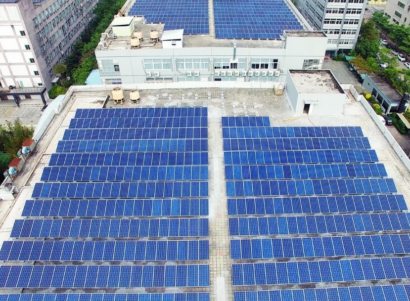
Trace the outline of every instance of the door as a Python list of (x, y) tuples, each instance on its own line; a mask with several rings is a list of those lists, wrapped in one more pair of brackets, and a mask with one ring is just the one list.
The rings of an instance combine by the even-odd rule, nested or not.
[(305, 104), (304, 106), (303, 113), (308, 114), (309, 114), (310, 106), (310, 104)]

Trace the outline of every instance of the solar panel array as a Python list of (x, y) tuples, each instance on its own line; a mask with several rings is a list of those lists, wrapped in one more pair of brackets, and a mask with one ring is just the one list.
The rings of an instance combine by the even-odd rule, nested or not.
[[(231, 238), (232, 278), (235, 301), (267, 300), (410, 300), (410, 288), (396, 283), (410, 277), (410, 258), (404, 255), (410, 254), (410, 216), (403, 196), (398, 194), (393, 180), (388, 178), (386, 171), (360, 129), (356, 127), (269, 127), (267, 118), (257, 117), (224, 117), (222, 121), (225, 158), (225, 170), (228, 200), (229, 230)], [(324, 285), (340, 287), (323, 289)], [(308, 285), (309, 288), (294, 287), (300, 285)], [(259, 291), (261, 285), (266, 291)]]
[(144, 16), (148, 23), (165, 23), (164, 30), (169, 30), (184, 29), (184, 34), (209, 34), (208, 0), (191, 0), (187, 1), (173, 0), (162, 1), (156, 0), (136, 0), (127, 15), (134, 16)]
[(302, 26), (288, 6), (283, 0), (261, 0), (255, 1), (213, 0), (214, 10), (214, 14), (216, 38), (227, 39), (279, 39), (284, 30), (303, 30)]
[[(208, 179), (207, 108), (142, 108), (138, 109), (78, 109), (55, 153), (51, 156), (49, 166), (44, 168), (40, 183), (35, 184), (31, 200), (26, 201), (22, 214), (25, 218), (16, 220), (11, 233), (13, 240), (4, 242), (0, 254), (0, 259), (6, 263), (0, 267), (0, 287), (10, 289), (48, 289), (46, 294), (0, 295), (0, 300), (96, 300), (150, 300), (154, 301), (185, 300), (208, 301), (210, 280), (209, 262)], [(85, 288), (90, 289), (91, 294), (64, 294), (65, 289), (75, 293)], [(122, 288), (121, 294), (100, 294), (108, 288), (112, 292)], [(167, 293), (164, 289), (179, 287), (178, 293)], [(122, 294), (130, 287), (138, 294)], [(192, 292), (199, 287), (201, 292)]]

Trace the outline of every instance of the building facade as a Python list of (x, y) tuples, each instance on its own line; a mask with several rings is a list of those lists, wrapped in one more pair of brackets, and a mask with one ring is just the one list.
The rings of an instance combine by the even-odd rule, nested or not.
[(79, 37), (92, 17), (92, 10), (99, 0), (45, 0), (41, 1), (23, 0), (0, 4), (0, 87), (14, 86), (23, 88), (44, 86), (50, 89), (52, 85), (53, 75), (52, 66), (67, 56), (70, 52), (72, 45)]
[(408, 0), (388, 0), (386, 4), (385, 11), (385, 15), (389, 18), (392, 23), (408, 26), (410, 25), (410, 1)]
[(327, 54), (328, 55), (332, 56), (341, 51), (348, 52), (355, 47), (359, 34), (361, 24), (364, 16), (365, 8), (368, 0), (306, 0), (296, 2), (297, 7), (302, 14), (312, 27), (317, 30), (323, 30), (328, 37)]

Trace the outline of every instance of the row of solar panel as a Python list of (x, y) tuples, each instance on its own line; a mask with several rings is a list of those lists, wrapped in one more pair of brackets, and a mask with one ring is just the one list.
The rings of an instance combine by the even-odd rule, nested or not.
[(222, 127), (252, 127), (256, 126), (257, 127), (270, 126), (270, 122), (269, 117), (263, 116), (264, 117), (246, 116), (243, 116), (239, 117), (222, 117)]
[(234, 301), (267, 301), (286, 300), (309, 301), (410, 301), (410, 286), (398, 285), (387, 285), (385, 286), (374, 286), (352, 287), (346, 287), (323, 289), (284, 290), (249, 292), (234, 292)]
[[(346, 149), (371, 149), (370, 144), (367, 137), (357, 137), (353, 138), (263, 138), (231, 139), (223, 139), (223, 145), (224, 151), (247, 150), (308, 150), (331, 149), (341, 150)], [(104, 137), (100, 138), (104, 140)], [(70, 140), (69, 138), (64, 140)], [(199, 137), (199, 135), (195, 137)]]
[(78, 216), (85, 217), (95, 217), (116, 216), (121, 217), (126, 216), (131, 217), (148, 216), (189, 216), (208, 215), (208, 199), (194, 199), (150, 200), (121, 200), (117, 199), (115, 200), (27, 200), (23, 209), (22, 216), (43, 216), (66, 217), (74, 217)]
[(387, 173), (383, 164), (326, 164), (304, 165), (231, 165), (225, 165), (225, 176), (227, 180), (254, 179), (308, 179), (337, 178), (353, 178), (382, 177), (386, 177)]
[(205, 287), (209, 286), (209, 266), (205, 265), (181, 265), (173, 266), (169, 265), (151, 266), (140, 266), (135, 265), (131, 266), (0, 266), (0, 287), (9, 288), (17, 287), (26, 288), (84, 288), (105, 288), (109, 287), (114, 288), (159, 287)]
[(49, 181), (87, 181), (91, 182), (102, 181), (109, 181), (113, 182), (118, 181), (155, 181), (194, 180), (208, 180), (208, 166), (191, 166), (143, 167), (128, 167), (48, 167), (44, 168), (41, 180), (46, 182)]
[(26, 237), (35, 238), (39, 237), (50, 238), (77, 238), (81, 237), (88, 238), (105, 238), (154, 237), (200, 237), (209, 235), (208, 219), (204, 218), (200, 219), (67, 219), (61, 220), (39, 219), (33, 220), (29, 219), (21, 220), (16, 220), (11, 233), (10, 237)]
[(226, 127), (222, 129), (223, 134), (223, 138), (287, 138), (298, 137), (302, 138), (311, 137), (363, 137), (363, 133), (360, 127)]
[(64, 133), (63, 140), (101, 140), (130, 139), (178, 139), (207, 138), (207, 128), (152, 128), (150, 129), (67, 129)]
[(366, 280), (397, 279), (405, 279), (410, 277), (410, 257), (403, 258), (392, 257), (388, 258), (381, 258), (345, 260), (325, 261), (313, 262), (315, 261), (303, 262), (274, 263), (260, 264), (232, 264), (233, 286), (252, 285), (279, 284), (298, 284), (309, 283), (332, 282), (344, 282)]
[(281, 239), (273, 239), (231, 240), (231, 259), (240, 259), (303, 258), (339, 256), (376, 255), (410, 253), (410, 238), (408, 233), (404, 235), (382, 235), (360, 236), (325, 237)]
[(84, 140), (80, 141), (76, 140), (70, 141), (59, 141), (57, 147), (57, 152), (109, 152), (173, 152), (208, 151), (208, 143), (206, 139), (161, 139), (143, 140), (139, 139), (137, 140)]
[(365, 194), (388, 193), (396, 193), (397, 190), (392, 179), (340, 179), (330, 180), (325, 179), (321, 180), (285, 180), (279, 181), (275, 180), (231, 181), (226, 181), (227, 189), (227, 194), (229, 197), (242, 196), (286, 196), (309, 195), (349, 194)]
[(5, 241), (0, 252), (0, 260), (17, 261), (122, 261), (172, 261), (179, 260), (183, 261), (190, 260), (209, 260), (209, 242), (206, 240), (198, 241), (85, 241)]
[(388, 214), (383, 213), (379, 214), (355, 214), (316, 216), (302, 216), (258, 218), (229, 218), (229, 229), (230, 235), (276, 235), (299, 234), (314, 234), (337, 233), (347, 233), (381, 231), (391, 231), (410, 230), (409, 216), (405, 213), (392, 213)]
[(132, 182), (110, 183), (100, 183), (96, 182), (92, 183), (54, 183), (52, 182), (35, 184), (32, 196), (34, 198), (146, 198), (173, 197), (177, 198), (184, 197), (208, 197), (208, 182), (204, 181), (200, 182), (179, 182)]
[(99, 129), (104, 128), (170, 128), (176, 128), (183, 127), (181, 128), (192, 127), (196, 128), (201, 127), (207, 127), (207, 117), (162, 117), (158, 118), (148, 117), (142, 117), (138, 118), (130, 117), (124, 118), (97, 118), (87, 119), (83, 118), (79, 119), (71, 119), (69, 128), (82, 128), (91, 129), (95, 128)]
[(119, 108), (97, 109), (77, 109), (75, 114), (75, 118), (96, 118), (119, 117), (185, 117), (183, 116), (191, 117), (195, 116), (196, 117), (207, 116), (208, 112), (206, 107), (197, 107), (193, 108), (183, 107), (171, 107), (169, 108)]
[(164, 293), (142, 294), (77, 294), (71, 293), (69, 294), (20, 294), (0, 295), (0, 301), (128, 301), (197, 301), (210, 301), (209, 293)]
[(144, 152), (140, 153), (130, 152), (125, 153), (66, 153), (55, 153), (51, 155), (49, 166), (125, 166), (148, 165), (208, 165), (208, 152)]
[(351, 196), (308, 197), (290, 198), (240, 199), (228, 199), (228, 215), (259, 215), (272, 214), (295, 213), (333, 213), (385, 211), (408, 210), (403, 195), (390, 195)]
[(237, 165), (262, 164), (290, 164), (294, 163), (298, 164), (337, 163), (361, 163), (378, 162), (378, 158), (374, 150), (311, 150), (309, 151), (252, 151), (230, 152), (224, 152), (224, 160), (227, 165), (233, 164)]

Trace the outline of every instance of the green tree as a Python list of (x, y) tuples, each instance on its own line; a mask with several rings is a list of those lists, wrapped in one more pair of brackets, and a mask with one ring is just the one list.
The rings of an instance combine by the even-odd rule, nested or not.
[(55, 99), (57, 96), (65, 94), (67, 92), (67, 88), (63, 87), (59, 85), (56, 85), (52, 87), (49, 92), (49, 96), (51, 99)]
[(60, 76), (61, 76), (66, 73), (67, 69), (67, 66), (66, 65), (61, 63), (58, 63), (53, 66), (53, 71), (55, 75)]
[(356, 52), (360, 55), (365, 58), (376, 58), (380, 46), (379, 43), (380, 38), (374, 22), (370, 20), (366, 22), (363, 22), (360, 31), (360, 35), (357, 47), (356, 48)]
[(23, 125), (18, 118), (12, 123), (7, 121), (6, 125), (0, 126), (0, 139), (2, 146), (4, 150), (8, 155), (12, 157), (16, 157), (16, 155), (22, 144), (24, 140), (32, 138), (33, 133), (34, 131), (33, 127), (28, 127)]

